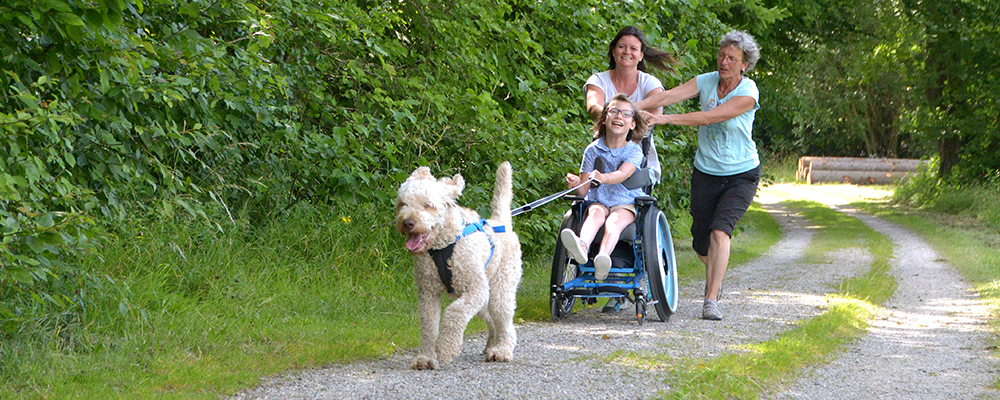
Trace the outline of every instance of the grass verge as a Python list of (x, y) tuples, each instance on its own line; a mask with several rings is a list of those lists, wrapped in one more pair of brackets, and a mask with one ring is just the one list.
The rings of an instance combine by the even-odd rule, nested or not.
[(151, 398), (214, 399), (257, 384), (260, 378), (288, 370), (387, 355), (401, 348), (414, 348), (418, 337), (415, 288), (410, 277), (410, 260), (390, 226), (391, 216), (309, 209), (268, 226), (233, 228), (227, 232), (203, 231), (194, 224), (175, 221), (140, 221), (124, 227), (101, 250), (101, 257), (84, 260), (87, 269), (102, 282), (102, 293), (94, 293), (81, 318), (69, 318), (55, 329), (43, 329), (44, 320), (0, 341), (0, 398)]

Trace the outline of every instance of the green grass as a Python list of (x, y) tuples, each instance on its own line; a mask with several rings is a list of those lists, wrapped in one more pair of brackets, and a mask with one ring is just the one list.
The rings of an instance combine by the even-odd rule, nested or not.
[(797, 181), (798, 161), (799, 158), (795, 156), (790, 156), (777, 159), (770, 157), (762, 161), (763, 170), (762, 173), (762, 179), (765, 183), (778, 182), (784, 182), (793, 183)]
[(790, 202), (790, 206), (804, 215), (817, 230), (806, 256), (814, 261), (822, 261), (821, 256), (842, 248), (859, 247), (871, 252), (874, 258), (872, 266), (864, 276), (851, 278), (842, 282), (837, 293), (829, 296), (831, 307), (821, 315), (803, 322), (796, 328), (783, 333), (775, 340), (747, 346), (749, 351), (707, 359), (673, 360), (665, 363), (673, 390), (661, 396), (670, 399), (756, 399), (765, 388), (772, 388), (795, 377), (804, 366), (823, 362), (840, 350), (844, 345), (865, 332), (867, 324), (882, 303), (895, 291), (895, 282), (888, 272), (893, 246), (889, 240), (857, 220), (817, 204), (808, 202)]
[(922, 175), (902, 186), (893, 194), (894, 202), (911, 206), (916, 206), (926, 210), (967, 219), (972, 219), (983, 222), (994, 230), (1000, 230), (1000, 207), (997, 207), (997, 202), (1000, 197), (1000, 186), (987, 184), (959, 186), (955, 187), (943, 185), (933, 178)]
[(259, 378), (292, 369), (387, 355), (399, 348), (415, 347), (418, 335), (410, 261), (389, 224), (391, 215), (350, 215), (312, 210), (271, 226), (217, 233), (200, 231), (174, 221), (133, 223), (102, 249), (103, 261), (95, 257), (86, 261), (104, 283), (105, 293), (89, 303), (84, 321), (55, 330), (31, 329), (2, 342), (1, 397), (69, 398), (215, 398), (258, 383)]

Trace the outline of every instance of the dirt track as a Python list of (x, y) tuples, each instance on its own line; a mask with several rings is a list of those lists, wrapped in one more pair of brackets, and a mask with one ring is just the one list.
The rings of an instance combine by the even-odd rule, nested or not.
[(662, 370), (609, 357), (624, 351), (680, 357), (711, 357), (741, 351), (741, 345), (768, 340), (793, 327), (797, 321), (821, 314), (826, 301), (824, 297), (841, 279), (867, 271), (871, 256), (856, 250), (838, 252), (834, 264), (804, 264), (799, 258), (813, 236), (805, 220), (780, 206), (779, 200), (798, 198), (821, 202), (858, 218), (893, 240), (897, 248), (892, 272), (900, 287), (868, 333), (829, 363), (803, 373), (801, 379), (764, 395), (779, 399), (872, 398), (888, 399), (995, 398), (999, 393), (985, 388), (992, 382), (997, 359), (987, 351), (986, 312), (957, 274), (916, 235), (883, 221), (842, 207), (846, 201), (800, 185), (780, 185), (762, 190), (758, 200), (782, 224), (783, 238), (763, 257), (729, 270), (724, 280), (724, 296), (720, 304), (726, 319), (720, 322), (700, 321), (701, 280), (682, 285), (680, 308), (668, 323), (648, 322), (640, 327), (630, 311), (602, 315), (597, 307), (580, 309), (561, 323), (529, 323), (518, 326), (519, 341), (514, 362), (503, 364), (482, 362), (483, 335), (468, 337), (456, 362), (438, 371), (414, 371), (407, 369), (413, 352), (403, 351), (386, 360), (337, 366), (301, 372), (264, 382), (259, 388), (233, 397), (239, 399), (273, 398), (384, 399), (468, 398), (483, 399), (648, 398), (668, 388)]

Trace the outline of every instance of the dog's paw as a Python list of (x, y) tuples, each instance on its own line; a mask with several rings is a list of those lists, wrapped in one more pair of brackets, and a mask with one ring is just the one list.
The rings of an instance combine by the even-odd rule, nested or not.
[(417, 356), (411, 364), (411, 368), (417, 370), (430, 370), (437, 369), (438, 365), (437, 360), (431, 358), (426, 356)]
[(497, 347), (489, 348), (485, 349), (486, 361), (489, 362), (508, 362), (512, 359), (513, 353), (511, 350), (501, 348)]

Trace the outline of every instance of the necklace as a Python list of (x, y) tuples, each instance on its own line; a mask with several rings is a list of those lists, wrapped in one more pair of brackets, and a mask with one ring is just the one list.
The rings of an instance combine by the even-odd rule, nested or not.
[(732, 85), (732, 87), (724, 89), (723, 86), (723, 81), (720, 81), (717, 87), (718, 93), (718, 98), (721, 99), (728, 95), (735, 87), (737, 87), (742, 80), (742, 76), (739, 81), (736, 82), (736, 84)]
[[(612, 83), (618, 91), (627, 95), (631, 95), (637, 87), (638, 74), (637, 73), (635, 79), (628, 80), (627, 82), (623, 82), (623, 79), (627, 79), (627, 77), (623, 77), (616, 73), (616, 70), (611, 70)], [(616, 74), (618, 76), (616, 79)]]

